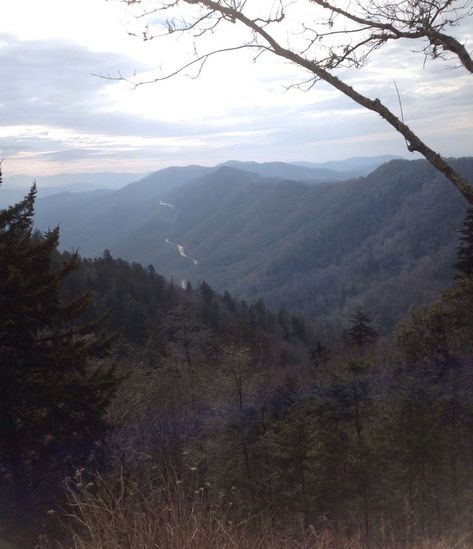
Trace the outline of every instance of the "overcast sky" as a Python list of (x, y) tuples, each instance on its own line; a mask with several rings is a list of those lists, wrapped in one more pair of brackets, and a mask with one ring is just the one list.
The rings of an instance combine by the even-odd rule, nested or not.
[[(306, 76), (297, 69), (267, 55), (254, 64), (248, 51), (211, 59), (198, 80), (181, 75), (168, 81), (136, 88), (125, 82), (108, 81), (93, 74), (153, 75), (177, 65), (190, 52), (186, 40), (144, 41), (127, 35), (141, 25), (123, 4), (112, 0), (15, 0), (0, 2), (0, 156), (6, 159), (5, 175), (23, 174), (38, 176), (63, 172), (118, 171), (145, 172), (170, 165), (195, 163), (210, 165), (230, 159), (266, 161), (324, 161), (359, 155), (399, 154), (408, 157), (404, 142), (376, 115), (365, 111), (321, 82), (307, 92), (286, 88)], [(429, 61), (423, 66), (422, 56), (411, 54), (403, 44), (397, 44), (376, 57), (369, 66), (359, 71), (341, 74), (372, 97), (378, 97), (397, 114), (399, 110), (393, 78), (401, 91), (406, 122), (444, 156), (473, 155), (473, 77), (461, 69), (453, 69), (451, 63)], [(238, 42), (238, 29), (230, 29), (218, 44)], [(470, 21), (459, 31), (463, 40), (472, 26)]]

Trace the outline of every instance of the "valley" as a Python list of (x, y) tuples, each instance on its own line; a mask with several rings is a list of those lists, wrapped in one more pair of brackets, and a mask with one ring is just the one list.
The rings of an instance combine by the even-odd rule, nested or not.
[[(195, 166), (165, 169), (107, 194), (92, 192), (60, 194), (38, 200), (36, 221), (41, 230), (58, 223), (61, 228), (61, 248), (67, 250), (78, 248), (83, 256), (100, 256), (105, 248), (115, 256), (146, 265), (151, 264), (166, 277), (198, 284), (204, 280), (220, 292), (227, 289), (241, 298), (252, 300), (262, 298), (273, 307), (287, 307), (329, 326), (339, 326), (350, 310), (359, 305), (370, 311), (378, 326), (387, 333), (413, 307), (432, 302), (451, 279), (451, 266), (457, 242), (457, 234), (465, 208), (460, 197), (451, 192), (444, 179), (423, 161), (392, 160), (365, 176), (347, 180), (311, 183), (264, 176), (234, 167), (236, 163), (210, 168)], [(473, 172), (472, 159), (458, 159), (454, 164), (468, 176)], [(263, 172), (269, 168), (262, 163), (256, 171)], [(398, 296), (395, 303), (388, 297), (394, 293)]]

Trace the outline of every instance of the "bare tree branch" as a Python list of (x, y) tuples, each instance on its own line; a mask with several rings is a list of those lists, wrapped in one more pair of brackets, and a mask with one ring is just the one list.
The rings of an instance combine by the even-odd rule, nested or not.
[[(473, 205), (473, 189), (469, 182), (435, 151), (422, 141), (418, 136), (405, 122), (401, 111), (401, 120), (385, 105), (378, 98), (372, 99), (364, 95), (335, 75), (333, 70), (342, 66), (361, 67), (368, 59), (371, 53), (389, 41), (402, 38), (428, 40), (428, 46), (422, 51), (433, 58), (441, 57), (446, 52), (454, 54), (466, 69), (473, 73), (473, 65), (471, 56), (463, 45), (453, 37), (442, 32), (448, 26), (458, 25), (464, 17), (471, 15), (472, 0), (468, 0), (460, 6), (453, 0), (379, 0), (357, 5), (361, 15), (338, 7), (326, 0), (308, 0), (330, 13), (326, 23), (328, 30), (321, 33), (312, 28), (308, 46), (298, 51), (284, 44), (271, 33), (271, 26), (281, 23), (285, 17), (285, 6), (280, 2), (277, 10), (266, 17), (248, 15), (243, 12), (248, 0), (175, 0), (166, 4), (161, 2), (160, 7), (174, 8), (184, 4), (202, 8), (203, 12), (191, 24), (185, 25), (180, 30), (192, 32), (194, 36), (201, 37), (221, 22), (238, 23), (251, 32), (252, 40), (234, 47), (222, 48), (196, 57), (188, 63), (166, 75), (139, 84), (168, 79), (195, 65), (199, 67), (197, 75), (201, 72), (203, 66), (211, 55), (247, 48), (254, 48), (259, 52), (268, 51), (308, 71), (312, 76), (303, 83), (311, 86), (318, 80), (323, 80), (364, 108), (376, 113), (404, 137), (408, 150), (419, 153), (448, 178), (469, 203)], [(328, 36), (343, 35), (343, 31), (331, 28), (339, 15), (361, 26), (355, 29), (349, 29), (347, 36), (361, 34), (358, 41), (329, 47), (327, 56), (318, 59), (312, 55), (312, 47)], [(213, 16), (216, 20), (208, 27), (199, 28), (202, 22), (209, 23)], [(139, 4), (141, 0), (124, 0), (129, 4)], [(304, 25), (304, 33), (309, 30)]]
[[(434, 58), (438, 57), (444, 52), (450, 52), (457, 56), (460, 61), (469, 72), (473, 73), (473, 59), (463, 44), (453, 37), (442, 32), (443, 27), (457, 25), (461, 18), (471, 15), (472, 3), (467, 1), (453, 18), (447, 16), (441, 23), (436, 22), (441, 13), (450, 15), (451, 0), (405, 0), (396, 4), (378, 4), (372, 1), (370, 10), (364, 10), (364, 16), (341, 8), (326, 0), (311, 0), (311, 2), (342, 16), (362, 26), (361, 31), (367, 28), (376, 29), (382, 33), (372, 34), (367, 40), (379, 43), (398, 38), (413, 39), (427, 39), (430, 49), (429, 55)], [(378, 10), (373, 10), (373, 6), (377, 6)]]
[(197, 72), (193, 75), (188, 75), (190, 78), (195, 79), (199, 77), (208, 59), (219, 54), (232, 52), (245, 49), (257, 49), (259, 55), (265, 50), (269, 49), (264, 47), (266, 46), (248, 43), (232, 47), (217, 49), (207, 53), (197, 56), (187, 63), (181, 66), (169, 73), (154, 77), (154, 78), (146, 80), (136, 80), (129, 78), (123, 76), (120, 71), (115, 76), (99, 73), (100, 74), (93, 73), (92, 76), (96, 76), (107, 80), (127, 82), (135, 88), (144, 85), (151, 84), (171, 79), (179, 74), (185, 73), (187, 69), (197, 66)]

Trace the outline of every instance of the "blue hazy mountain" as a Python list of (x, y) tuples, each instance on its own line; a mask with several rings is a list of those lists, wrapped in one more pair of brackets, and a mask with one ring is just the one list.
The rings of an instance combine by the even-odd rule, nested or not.
[[(463, 199), (444, 178), (424, 161), (393, 160), (381, 166), (365, 177), (314, 184), (275, 177), (267, 177), (226, 165), (214, 168), (194, 166), (161, 170), (118, 190), (102, 192), (64, 193), (40, 199), (37, 206), (37, 226), (42, 229), (60, 223), (62, 249), (78, 248), (84, 256), (100, 256), (106, 247), (115, 256), (155, 266), (157, 271), (176, 280), (207, 281), (218, 290), (228, 289), (239, 296), (252, 299), (262, 297), (273, 306), (281, 305), (337, 323), (354, 304), (360, 304), (370, 311), (380, 325), (389, 328), (413, 306), (432, 301), (451, 278), (458, 229), (461, 225), (465, 208)], [(473, 180), (473, 159), (454, 160), (458, 169)]]

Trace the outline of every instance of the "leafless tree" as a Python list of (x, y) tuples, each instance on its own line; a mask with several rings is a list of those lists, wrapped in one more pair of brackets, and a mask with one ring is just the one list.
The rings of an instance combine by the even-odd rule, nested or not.
[[(157, 17), (163, 34), (191, 34), (195, 43), (193, 58), (169, 73), (161, 75), (147, 82), (163, 81), (194, 66), (198, 76), (209, 58), (217, 54), (246, 48), (253, 50), (255, 60), (268, 51), (308, 71), (310, 76), (304, 83), (310, 86), (322, 79), (363, 107), (378, 114), (404, 137), (408, 151), (419, 153), (448, 178), (469, 203), (473, 205), (473, 189), (469, 182), (438, 153), (432, 149), (405, 123), (403, 115), (397, 116), (377, 98), (369, 98), (336, 75), (337, 69), (350, 67), (361, 68), (368, 62), (371, 54), (391, 41), (400, 40), (411, 41), (414, 47), (413, 54), (418, 53), (427, 58), (453, 61), (459, 69), (473, 73), (473, 58), (465, 45), (453, 35), (453, 29), (468, 21), (473, 12), (473, 0), (371, 0), (167, 0), (120, 0), (129, 5), (140, 5), (143, 9), (141, 16)], [(212, 47), (203, 53), (199, 52), (200, 43), (209, 43), (205, 39), (227, 24), (239, 24), (243, 31), (237, 44), (224, 47)], [(297, 32), (287, 22), (287, 14), (295, 9), (303, 10), (304, 20)], [(141, 36), (147, 41), (160, 36), (156, 29), (146, 26)], [(288, 38), (282, 38), (281, 28), (289, 29)]]

